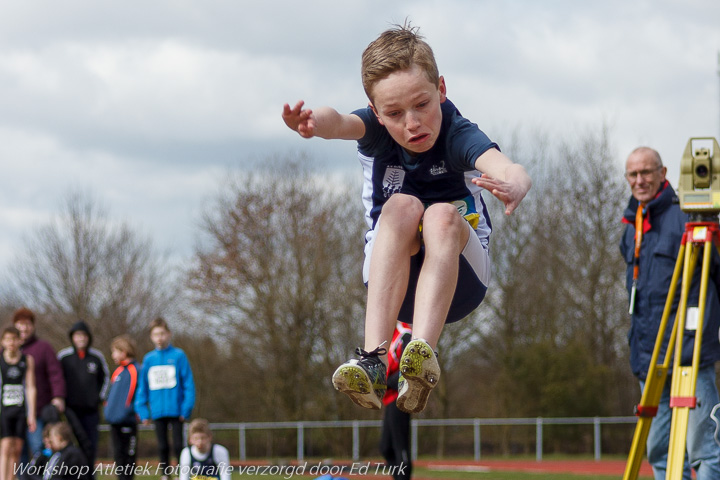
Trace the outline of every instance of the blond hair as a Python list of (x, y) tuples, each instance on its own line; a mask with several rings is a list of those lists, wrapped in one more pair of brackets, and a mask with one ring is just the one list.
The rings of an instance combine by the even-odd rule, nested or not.
[(395, 72), (409, 69), (417, 64), (425, 74), (427, 79), (434, 85), (439, 85), (439, 72), (432, 49), (418, 33), (418, 27), (412, 27), (408, 21), (402, 25), (396, 25), (382, 33), (378, 38), (369, 44), (362, 55), (361, 75), (363, 87), (368, 98), (372, 101), (372, 90), (377, 83)]
[(136, 348), (135, 343), (129, 335), (124, 334), (116, 337), (112, 340), (111, 344), (111, 348), (124, 352), (127, 357), (132, 358), (136, 357)]
[(190, 422), (188, 431), (188, 435), (191, 435), (195, 433), (200, 433), (205, 434), (212, 437), (212, 432), (210, 428), (209, 423), (206, 419), (201, 418), (197, 418)]
[(50, 433), (51, 432), (58, 436), (64, 441), (70, 443), (72, 442), (73, 434), (70, 425), (66, 422), (53, 423), (50, 429)]

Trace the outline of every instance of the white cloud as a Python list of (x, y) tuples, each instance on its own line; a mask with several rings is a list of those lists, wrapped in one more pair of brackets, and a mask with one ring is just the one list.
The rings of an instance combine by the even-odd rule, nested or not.
[(107, 202), (111, 212), (148, 232), (162, 247), (186, 254), (194, 240), (195, 224), (204, 200), (214, 193), (226, 169), (241, 166), (251, 159), (303, 149), (326, 163), (359, 173), (352, 142), (305, 140), (290, 132), (279, 119), (282, 103), (303, 99), (312, 107), (327, 103), (346, 113), (366, 103), (359, 79), (360, 53), (380, 31), (409, 17), (431, 43), (448, 84), (449, 96), (463, 113), (491, 134), (507, 139), (510, 128), (539, 126), (556, 139), (574, 129), (610, 124), (620, 161), (638, 143), (653, 146), (662, 153), (672, 179), (677, 178), (680, 157), (689, 136), (720, 134), (720, 95), (718, 91), (717, 54), (720, 49), (720, 2), (708, 0), (578, 2), (574, 0), (493, 2), (476, 0), (367, 2), (260, 2), (167, 0), (102, 3), (80, 0), (51, 2), (29, 1), (0, 3), (0, 223), (0, 270), (10, 252), (20, 247), (21, 234), (51, 216), (65, 191), (74, 186), (92, 189)]

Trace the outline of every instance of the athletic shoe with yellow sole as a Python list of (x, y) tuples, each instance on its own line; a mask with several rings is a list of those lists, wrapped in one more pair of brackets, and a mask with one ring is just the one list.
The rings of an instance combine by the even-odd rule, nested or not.
[(396, 402), (397, 407), (404, 412), (414, 414), (424, 410), (431, 390), (436, 386), (440, 378), (440, 369), (437, 359), (437, 355), (425, 340), (421, 339), (411, 340), (405, 348), (400, 360), (400, 377), (398, 385), (398, 396)]
[(355, 351), (361, 359), (351, 359), (340, 366), (333, 374), (332, 381), (335, 389), (349, 396), (352, 401), (361, 407), (379, 410), (382, 406), (382, 399), (386, 393), (387, 367), (378, 356), (386, 353), (386, 349), (379, 347), (369, 353), (358, 347)]

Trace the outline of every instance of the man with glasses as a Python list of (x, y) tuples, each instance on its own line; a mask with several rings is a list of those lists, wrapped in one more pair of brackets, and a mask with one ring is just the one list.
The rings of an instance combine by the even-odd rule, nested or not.
[[(625, 176), (633, 192), (623, 218), (626, 227), (619, 246), (627, 264), (626, 281), (630, 300), (631, 328), (628, 336), (632, 371), (638, 378), (643, 389), (682, 238), (689, 218), (680, 208), (675, 192), (666, 179), (667, 168), (663, 166), (659, 153), (649, 147), (638, 147), (627, 158)], [(715, 423), (711, 417), (712, 408), (720, 402), (715, 381), (715, 362), (720, 360), (720, 343), (717, 338), (720, 325), (720, 258), (715, 253), (711, 265), (700, 364), (696, 387), (697, 407), (691, 410), (688, 425), (687, 451), (684, 480), (691, 480), (690, 466), (696, 470), (698, 480), (720, 479), (720, 446), (714, 441)], [(665, 383), (657, 414), (652, 423), (647, 443), (647, 455), (657, 480), (665, 480), (672, 413), (669, 405), (671, 380), (670, 375)], [(682, 336), (682, 365), (691, 365), (698, 306), (700, 271), (697, 267), (688, 300), (687, 324)], [(676, 314), (672, 311), (659, 360), (664, 359), (668, 338)], [(679, 300), (679, 293), (675, 301), (675, 309)]]

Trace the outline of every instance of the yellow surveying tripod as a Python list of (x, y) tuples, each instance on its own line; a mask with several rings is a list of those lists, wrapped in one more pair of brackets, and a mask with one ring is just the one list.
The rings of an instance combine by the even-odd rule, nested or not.
[[(656, 414), (669, 369), (671, 357), (673, 360), (673, 371), (671, 389), (670, 407), (673, 408), (666, 475), (669, 480), (682, 479), (689, 412), (696, 404), (695, 390), (700, 360), (706, 299), (713, 242), (720, 249), (720, 226), (716, 216), (713, 221), (687, 222), (658, 332), (641, 400), (635, 409), (638, 420), (623, 480), (637, 480), (652, 420)], [(703, 250), (700, 291), (694, 348), (691, 366), (679, 366), (682, 355), (682, 340), (676, 340), (685, 331), (687, 303), (693, 275), (701, 246)], [(677, 281), (682, 273), (682, 279), (680, 301), (662, 364), (658, 364), (661, 349), (677, 288)]]
[[(690, 409), (695, 408), (697, 400), (695, 396), (703, 333), (708, 285), (713, 243), (720, 252), (720, 225), (717, 212), (720, 207), (717, 196), (710, 192), (706, 203), (699, 195), (682, 194), (684, 180), (691, 182), (689, 186), (698, 186), (697, 177), (710, 176), (712, 158), (707, 149), (702, 149), (693, 156), (691, 146), (692, 138), (685, 151), (680, 189), (682, 210), (693, 212), (685, 228), (663, 312), (640, 403), (636, 407), (637, 422), (623, 480), (637, 480), (649, 433), (651, 423), (656, 414), (669, 369), (671, 358), (673, 362), (670, 404), (672, 415), (666, 474), (668, 480), (682, 480)], [(688, 297), (701, 247), (702, 251), (702, 262), (694, 347), (691, 366), (681, 366), (682, 352), (682, 337), (686, 327)], [(682, 275), (680, 300), (663, 361), (658, 363), (678, 285), (679, 276)], [(720, 148), (713, 137), (715, 160), (720, 161)], [(691, 172), (688, 179), (684, 175), (688, 158)], [(706, 162), (692, 163), (698, 156)], [(714, 173), (720, 172), (717, 166)], [(686, 185), (686, 192), (691, 189)]]

